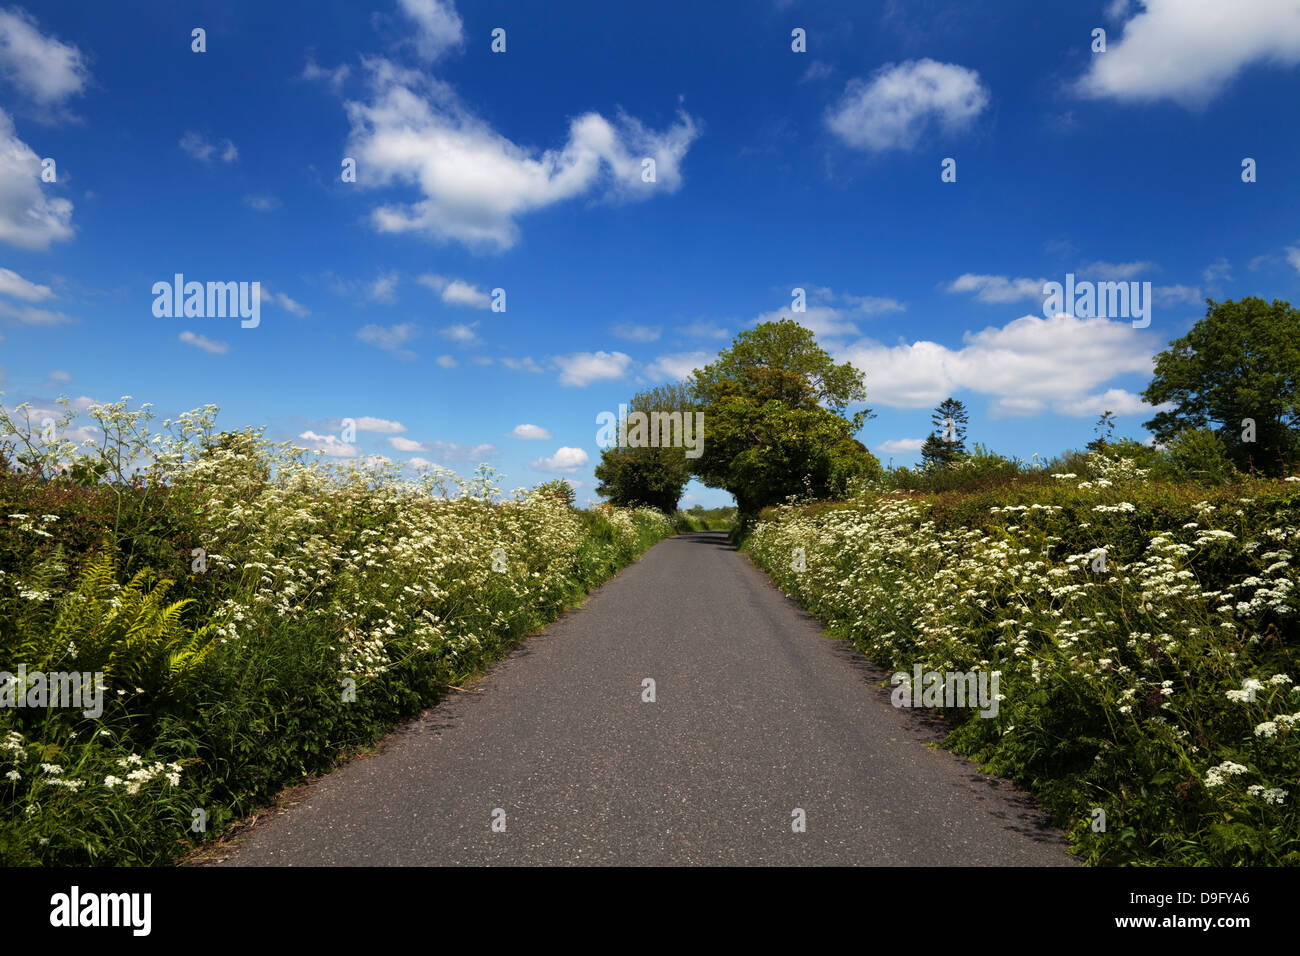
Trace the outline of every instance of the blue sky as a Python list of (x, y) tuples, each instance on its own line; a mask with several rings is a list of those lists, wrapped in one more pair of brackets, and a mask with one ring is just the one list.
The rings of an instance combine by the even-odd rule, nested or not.
[[(944, 3), (537, 3), (394, 0), (377, 4), (228, 2), (198, 14), (164, 3), (101, 5), (45, 0), (0, 9), (0, 381), (5, 403), (48, 408), (61, 392), (82, 404), (130, 395), (166, 415), (213, 402), (225, 427), (252, 425), (340, 458), (379, 454), (468, 472), (485, 459), (515, 488), (562, 475), (593, 499), (597, 414), (707, 361), (740, 330), (785, 314), (813, 328), (824, 347), (865, 371), (873, 418), (859, 437), (886, 462), (914, 462), (934, 405), (951, 393), (970, 408), (969, 438), (1022, 458), (1083, 446), (1101, 409), (1119, 412), (1119, 431), (1142, 438), (1150, 357), (1204, 314), (1204, 297), (1300, 300), (1299, 124), (1294, 121), (1300, 51), (1300, 0)], [(156, 318), (151, 288), (179, 272), (191, 281), (261, 281), (261, 324), (241, 329), (238, 318)], [(1042, 284), (1066, 277), (1152, 283), (1152, 322), (1044, 316)], [(693, 485), (686, 503), (723, 504), (726, 494)], [(344, 417), (363, 424), (350, 446), (338, 434)], [(357, 182), (341, 181), (343, 157), (356, 159)], [(806, 289), (807, 312), (791, 312), (793, 288)], [(941, 182), (943, 159), (956, 159), (957, 182)], [(505, 290), (505, 312), (488, 309), (492, 289)], [(206, 30), (206, 52), (191, 51), (193, 28)], [(1106, 52), (1092, 52), (1094, 27), (1106, 29)], [(56, 182), (41, 182), (43, 158), (55, 160)], [(1244, 158), (1256, 160), (1257, 181), (1242, 182)], [(805, 30), (807, 52), (792, 51), (792, 30)], [(493, 29), (505, 29), (505, 53), (491, 51)], [(655, 158), (655, 182), (643, 182), (643, 158)]]

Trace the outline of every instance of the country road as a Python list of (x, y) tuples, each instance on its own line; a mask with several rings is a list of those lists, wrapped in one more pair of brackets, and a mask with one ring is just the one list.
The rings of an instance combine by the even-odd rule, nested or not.
[[(925, 744), (938, 736), (924, 713), (892, 708), (883, 673), (843, 642), (831, 640), (718, 532), (668, 538), (494, 668), (486, 677), (400, 728), (375, 756), (356, 759), (300, 790), (290, 810), (268, 816), (237, 838), (223, 865), (645, 864), (1074, 865), (1061, 836), (1012, 785), (980, 774), (964, 759)], [(806, 832), (791, 831), (796, 807), (806, 814)], [(642, 702), (645, 678), (654, 679), (656, 701)], [(492, 829), (497, 810), (504, 811), (504, 833)]]

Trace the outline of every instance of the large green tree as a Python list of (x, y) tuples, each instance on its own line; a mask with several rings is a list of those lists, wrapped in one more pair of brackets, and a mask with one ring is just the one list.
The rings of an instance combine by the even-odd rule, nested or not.
[[(670, 514), (675, 510), (691, 474), (691, 462), (684, 447), (623, 447), (615, 445), (604, 450), (593, 472), (599, 483), (595, 491), (614, 505), (624, 507), (650, 506)], [(628, 404), (628, 412), (661, 412), (691, 414), (695, 407), (688, 388), (680, 384), (672, 384), (647, 390), (637, 394)]]
[(1242, 468), (1253, 468), (1276, 475), (1300, 457), (1300, 312), (1283, 301), (1249, 297), (1238, 301), (1208, 302), (1207, 314), (1186, 335), (1172, 341), (1167, 349), (1156, 356), (1153, 377), (1142, 397), (1152, 405), (1170, 403), (1173, 407), (1159, 412), (1145, 425), (1163, 445), (1187, 429), (1212, 427), (1219, 433), (1235, 463)]
[(705, 440), (702, 454), (694, 463), (694, 472), (707, 486), (725, 489), (735, 497), (742, 517), (749, 517), (762, 508), (808, 491), (824, 497), (843, 491), (850, 478), (880, 471), (879, 462), (854, 436), (871, 413), (864, 409), (850, 418), (843, 413), (850, 403), (863, 401), (867, 395), (862, 373), (848, 363), (836, 363), (816, 342), (812, 331), (786, 318), (744, 331), (709, 365), (693, 374), (694, 399), (705, 414)]
[(923, 444), (921, 454), (925, 469), (947, 468), (966, 454), (965, 441), (967, 432), (968, 414), (963, 402), (950, 396), (939, 404), (932, 415), (932, 424), (934, 428)]

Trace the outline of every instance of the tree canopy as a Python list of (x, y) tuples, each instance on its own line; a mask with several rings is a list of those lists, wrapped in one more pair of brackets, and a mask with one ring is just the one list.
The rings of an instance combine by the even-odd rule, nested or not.
[(1159, 411), (1145, 425), (1162, 444), (1168, 444), (1182, 431), (1211, 426), (1218, 432), (1236, 466), (1277, 474), (1300, 456), (1300, 313), (1287, 302), (1248, 297), (1236, 302), (1207, 300), (1207, 314), (1187, 334), (1175, 340), (1155, 358), (1153, 378), (1142, 397), (1153, 405), (1169, 403), (1172, 407)]

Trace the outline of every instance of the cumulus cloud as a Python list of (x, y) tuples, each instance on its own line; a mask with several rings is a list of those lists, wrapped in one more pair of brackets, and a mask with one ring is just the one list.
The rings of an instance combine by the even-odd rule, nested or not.
[(1288, 263), (1298, 272), (1300, 272), (1300, 245), (1290, 246), (1285, 248), (1285, 256)]
[(330, 457), (351, 458), (357, 456), (357, 449), (355, 445), (343, 442), (336, 436), (331, 434), (320, 435), (310, 429), (298, 435), (299, 439), (307, 443), (304, 447), (312, 450), (321, 452)]
[(440, 293), (441, 300), (449, 305), (462, 306), (483, 309), (489, 309), (491, 305), (491, 294), (461, 279), (450, 279), (432, 274), (426, 274), (418, 277), (416, 281)]
[(1219, 257), (1204, 269), (1203, 274), (1204, 283), (1211, 285), (1221, 281), (1231, 281), (1231, 265), (1225, 257)]
[(913, 148), (928, 130), (935, 126), (948, 133), (968, 127), (989, 103), (989, 94), (976, 71), (955, 64), (941, 63), (928, 58), (883, 66), (868, 82), (857, 78), (850, 80), (841, 99), (826, 115), (826, 125), (849, 146), (872, 151)]
[(533, 424), (521, 424), (514, 427), (512, 434), (517, 438), (528, 440), (541, 440), (550, 439), (551, 435), (547, 429)]
[(75, 318), (60, 312), (28, 306), (16, 306), (8, 302), (0, 301), (0, 318), (12, 319), (22, 324), (41, 326), (51, 326), (75, 322)]
[(358, 431), (374, 432), (384, 434), (391, 434), (405, 432), (407, 428), (402, 423), (392, 420), (387, 420), (366, 416), (354, 419), (355, 426)]
[(17, 137), (12, 119), (0, 109), (0, 241), (28, 250), (45, 250), (53, 242), (70, 240), (74, 234), (71, 220), (73, 204), (65, 198), (48, 198), (42, 190), (40, 158), (28, 145)]
[(263, 304), (275, 304), (296, 316), (303, 317), (310, 315), (309, 309), (287, 295), (273, 290), (268, 282), (262, 281), (259, 284), (259, 301)]
[(314, 82), (318, 81), (326, 84), (337, 93), (341, 89), (351, 72), (351, 66), (343, 64), (331, 70), (320, 66), (313, 60), (309, 58), (300, 77), (304, 80)]
[(398, 436), (393, 436), (388, 439), (389, 442), (396, 450), (404, 452), (429, 451), (428, 447), (422, 443)]
[(905, 438), (884, 441), (875, 446), (875, 450), (888, 454), (916, 453), (920, 451), (924, 444), (924, 439), (914, 438)]
[[(673, 125), (661, 131), (650, 130), (634, 118), (620, 113), (612, 122), (594, 111), (571, 119), (566, 143), (539, 153), (511, 142), (469, 111), (448, 85), (380, 59), (367, 59), (372, 91), (369, 102), (351, 101), (345, 104), (351, 127), (347, 150), (367, 171), (362, 187), (412, 186), (419, 196), (409, 203), (387, 203), (372, 210), (371, 223), (379, 232), (415, 233), (432, 238), (507, 249), (519, 239), (518, 217), (569, 199), (601, 192), (614, 198), (641, 199), (680, 188), (682, 160), (697, 134), (696, 123), (683, 111)], [(642, 182), (642, 158), (655, 159), (656, 182)]]
[(9, 269), (0, 267), (0, 294), (30, 302), (36, 302), (55, 297), (52, 289), (48, 286), (34, 283), (24, 278), (17, 273)]
[(424, 60), (432, 62), (446, 53), (463, 45), (463, 24), (453, 4), (444, 0), (398, 0), (400, 8), (415, 23), (416, 29), (414, 41), (417, 52)]
[(926, 340), (890, 346), (867, 339), (836, 351), (836, 358), (849, 361), (865, 373), (871, 403), (902, 408), (929, 407), (962, 389), (994, 397), (993, 413), (1003, 415), (1029, 415), (1051, 410), (1070, 415), (1087, 414), (1088, 401), (1107, 381), (1128, 373), (1151, 374), (1155, 340), (1149, 333), (1133, 329), (1131, 323), (1061, 315), (1049, 319), (1027, 314), (1004, 325), (964, 334), (962, 348), (954, 349)]
[(1132, 16), (1124, 23), (1122, 38), (1109, 40), (1106, 54), (1093, 56), (1088, 69), (1076, 84), (1076, 91), (1087, 98), (1107, 98), (1134, 103), (1168, 99), (1187, 107), (1202, 107), (1222, 92), (1246, 67), (1257, 64), (1290, 69), (1300, 62), (1300, 0), (1236, 0), (1232, 4), (1214, 0), (1142, 0), (1140, 9), (1123, 8), (1122, 14)]
[(244, 204), (255, 211), (264, 212), (269, 212), (279, 208), (281, 204), (278, 198), (270, 195), (254, 194), (244, 195), (243, 200)]
[(200, 133), (193, 131), (187, 131), (178, 143), (181, 149), (194, 158), (205, 163), (209, 163), (216, 159), (228, 164), (235, 162), (238, 158), (238, 151), (235, 145), (228, 139), (223, 139), (220, 144), (211, 143)]
[(370, 323), (358, 331), (357, 338), (361, 341), (380, 349), (392, 352), (402, 358), (411, 359), (415, 357), (415, 353), (405, 346), (419, 334), (416, 327), (409, 322), (388, 327)]
[(178, 337), (181, 342), (198, 348), (211, 354), (224, 355), (230, 350), (228, 344), (188, 331), (182, 331)]
[(1084, 266), (1078, 270), (1077, 279), (1092, 281), (1127, 281), (1159, 269), (1155, 263), (1147, 261), (1136, 261), (1124, 263), (1115, 263), (1103, 261), (1096, 261)]
[(662, 332), (662, 326), (652, 326), (634, 323), (622, 323), (614, 326), (613, 331), (616, 336), (625, 340), (643, 343), (648, 343), (658, 340)]
[(645, 370), (648, 377), (654, 380), (666, 380), (681, 381), (690, 377), (695, 369), (704, 367), (716, 354), (703, 351), (662, 355), (647, 365)]
[(562, 371), (559, 380), (562, 385), (583, 387), (594, 381), (616, 379), (623, 377), (631, 361), (631, 357), (621, 352), (596, 351), (556, 357), (554, 361)]
[(444, 337), (461, 344), (473, 344), (479, 340), (475, 331), (479, 323), (476, 321), (471, 323), (455, 324), (440, 329), (439, 333)]
[(368, 297), (372, 300), (387, 303), (393, 303), (396, 299), (396, 289), (400, 279), (398, 272), (390, 272), (376, 278), (369, 286), (367, 292)]
[(953, 293), (974, 293), (977, 300), (984, 302), (997, 304), (1044, 298), (1043, 286), (1050, 280), (1023, 277), (1013, 278), (997, 275), (984, 275), (967, 273), (952, 281), (947, 287), (947, 291)]
[(458, 362), (453, 356), (446, 354), (437, 357), (435, 360), (438, 365), (443, 368), (449, 369), (458, 367)]
[(532, 462), (532, 467), (538, 470), (556, 472), (572, 472), (586, 465), (589, 461), (589, 457), (586, 451), (580, 448), (564, 446), (559, 448), (553, 456), (538, 458)]
[(509, 357), (505, 357), (501, 359), (502, 364), (507, 368), (514, 371), (525, 371), (535, 373), (539, 373), (543, 370), (534, 359), (530, 357), (517, 358)]
[(35, 19), (21, 9), (0, 10), (0, 75), (42, 106), (53, 106), (82, 91), (89, 80), (89, 73), (84, 56), (78, 48), (42, 34)]

